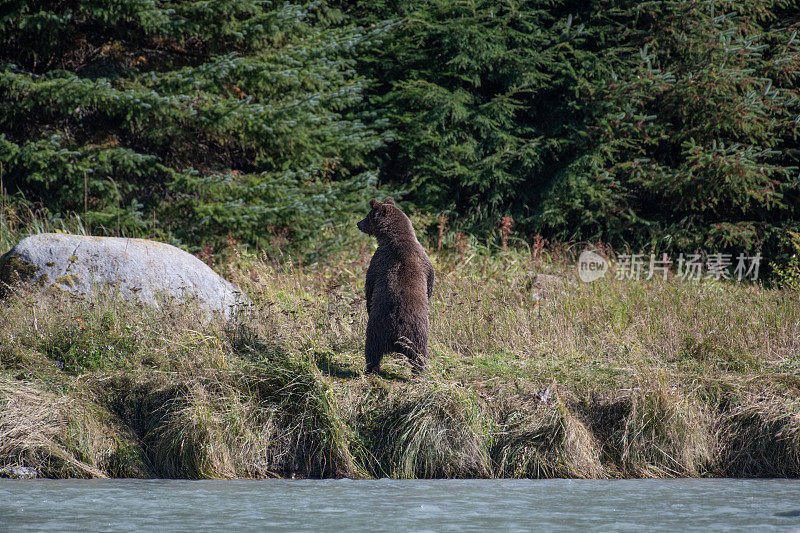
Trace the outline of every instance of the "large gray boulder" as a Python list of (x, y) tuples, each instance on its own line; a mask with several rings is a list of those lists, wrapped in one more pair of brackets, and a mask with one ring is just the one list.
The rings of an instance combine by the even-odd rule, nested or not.
[(164, 243), (140, 239), (86, 236), (62, 234), (42, 234), (26, 238), (0, 258), (0, 285), (11, 286), (21, 281), (32, 282), (46, 289), (60, 289), (84, 296), (89, 296), (98, 289), (115, 291), (125, 298), (134, 298), (150, 304), (157, 304), (161, 298), (174, 298), (184, 301), (194, 301), (201, 309), (230, 318), (237, 308), (247, 303), (247, 298), (235, 287), (217, 274), (198, 258), (173, 246)]

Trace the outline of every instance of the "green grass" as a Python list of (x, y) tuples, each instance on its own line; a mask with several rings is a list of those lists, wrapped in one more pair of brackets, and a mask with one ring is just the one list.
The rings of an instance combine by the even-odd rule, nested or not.
[[(431, 369), (418, 379), (400, 356), (387, 356), (380, 377), (364, 376), (363, 346), (366, 320), (362, 289), (367, 253), (324, 264), (297, 266), (231, 250), (219, 271), (250, 295), (254, 307), (231, 323), (197, 323), (195, 310), (169, 305), (154, 309), (101, 296), (90, 303), (64, 294), (43, 295), (20, 289), (0, 305), (0, 465), (27, 465), (50, 477), (114, 476), (212, 478), (292, 476), (317, 477), (567, 477), (800, 476), (800, 300), (795, 292), (736, 283), (602, 280), (587, 285), (578, 281), (569, 255), (559, 251), (535, 261), (523, 250), (488, 254), (474, 247), (464, 254), (432, 254), (438, 275), (431, 313)], [(533, 277), (541, 273), (557, 275), (543, 282)]]

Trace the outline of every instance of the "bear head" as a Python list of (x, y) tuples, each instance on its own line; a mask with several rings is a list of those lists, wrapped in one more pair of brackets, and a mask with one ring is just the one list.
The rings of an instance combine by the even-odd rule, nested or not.
[(370, 205), (371, 209), (368, 215), (356, 224), (359, 230), (369, 235), (374, 236), (380, 241), (387, 239), (414, 235), (410, 220), (395, 204), (393, 198), (387, 197), (383, 203), (375, 199), (370, 200)]

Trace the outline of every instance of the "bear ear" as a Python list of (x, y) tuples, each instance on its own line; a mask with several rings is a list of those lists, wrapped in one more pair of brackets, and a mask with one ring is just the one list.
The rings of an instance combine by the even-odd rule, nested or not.
[(385, 204), (392, 205), (394, 206), (395, 204), (394, 199), (391, 197), (386, 197), (384, 201)]
[(373, 198), (373, 199), (370, 200), (370, 205), (371, 209), (375, 209), (379, 206), (381, 205), (379, 201), (378, 200)]

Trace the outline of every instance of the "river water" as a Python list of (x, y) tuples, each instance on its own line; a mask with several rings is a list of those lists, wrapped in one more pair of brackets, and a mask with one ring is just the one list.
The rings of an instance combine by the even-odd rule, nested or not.
[(673, 479), (669, 480), (353, 480), (195, 481), (161, 480), (0, 480), (0, 531), (179, 531), (228, 530), (315, 531), (579, 531), (694, 531), (800, 531), (800, 480)]

